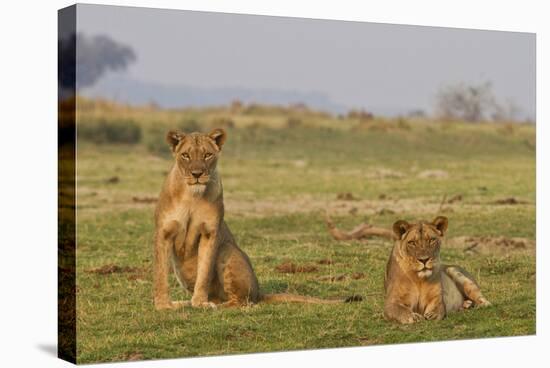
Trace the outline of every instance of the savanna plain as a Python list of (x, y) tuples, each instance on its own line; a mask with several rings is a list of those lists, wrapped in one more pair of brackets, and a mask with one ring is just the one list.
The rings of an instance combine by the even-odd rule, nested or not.
[[(413, 118), (384, 119), (360, 113), (335, 116), (298, 106), (286, 107), (234, 104), (229, 106), (198, 109), (164, 110), (153, 106), (133, 107), (83, 99), (78, 101), (77, 192), (77, 359), (79, 363), (150, 359), (433, 341), (535, 334), (535, 126), (529, 124), (471, 123)], [(155, 203), (172, 160), (163, 136), (168, 129), (208, 131), (215, 127), (225, 128), (228, 135), (218, 165), (224, 187), (225, 218), (240, 247), (249, 255), (264, 292), (289, 292), (331, 299), (362, 294), (363, 302), (335, 305), (263, 304), (233, 309), (190, 309), (156, 312), (152, 303), (153, 220)], [(393, 244), (384, 238), (343, 241), (332, 239), (324, 220), (327, 212), (339, 228), (349, 230), (363, 222), (390, 229), (395, 220), (432, 220), (437, 214), (449, 217), (449, 229), (442, 247), (442, 262), (462, 265), (474, 275), (493, 306), (448, 315), (446, 319), (402, 326), (383, 320), (383, 281), (385, 266)], [(190, 299), (171, 274), (172, 300)]]

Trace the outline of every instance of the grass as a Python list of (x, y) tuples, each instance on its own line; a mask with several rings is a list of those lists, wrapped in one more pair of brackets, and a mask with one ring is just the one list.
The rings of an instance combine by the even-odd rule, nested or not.
[[(193, 310), (155, 312), (152, 302), (152, 243), (154, 203), (142, 203), (139, 199), (155, 199), (172, 159), (147, 148), (148, 143), (133, 145), (96, 145), (81, 141), (78, 146), (77, 351), (79, 363), (304, 349), (535, 334), (535, 252), (469, 253), (457, 248), (443, 246), (442, 257), (445, 262), (460, 264), (476, 276), (493, 307), (452, 314), (442, 321), (400, 326), (382, 319), (384, 269), (392, 244), (383, 240), (337, 242), (330, 237), (321, 218), (327, 207), (340, 227), (350, 228), (366, 219), (379, 226), (390, 226), (396, 219), (432, 219), (440, 209), (450, 220), (449, 236), (499, 236), (535, 239), (535, 180), (534, 127), (520, 127), (510, 132), (497, 125), (446, 124), (418, 121), (404, 127), (387, 130), (355, 129), (360, 123), (313, 114), (294, 117), (301, 122), (288, 127), (285, 111), (252, 110), (230, 116), (236, 127), (228, 129), (228, 138), (220, 163), (226, 203), (226, 219), (240, 246), (249, 254), (264, 292), (294, 292), (331, 299), (356, 294), (365, 296), (364, 302), (342, 305), (263, 305), (229, 310)], [(225, 112), (218, 109), (179, 112), (126, 110), (108, 113), (120, 119), (129, 117), (140, 124), (145, 135), (152, 123), (165, 127), (191, 118), (203, 123)], [(314, 273), (281, 274), (274, 268), (285, 261), (318, 266)], [(128, 268), (127, 272), (93, 273), (94, 269), (111, 264)], [(322, 276), (361, 273), (362, 277), (329, 282)], [(171, 276), (173, 299), (190, 299)], [(511, 196), (528, 203), (516, 205), (496, 205), (493, 201)], [(442, 196), (450, 197), (461, 193), (464, 200), (441, 206)], [(337, 193), (351, 192), (357, 201), (336, 201)], [(422, 173), (436, 170), (447, 175), (426, 178)], [(332, 264), (318, 264), (321, 259), (332, 259)]]

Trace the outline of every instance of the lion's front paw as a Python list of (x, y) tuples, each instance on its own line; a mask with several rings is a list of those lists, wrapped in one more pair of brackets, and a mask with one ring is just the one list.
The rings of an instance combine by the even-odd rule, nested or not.
[(437, 311), (430, 311), (424, 314), (424, 318), (427, 320), (439, 320), (443, 319), (444, 315), (441, 313)]
[(472, 308), (474, 304), (471, 300), (468, 299), (463, 302), (462, 307), (464, 309), (468, 309)]
[(195, 308), (210, 308), (214, 309), (216, 308), (216, 304), (212, 302), (209, 302), (207, 297), (202, 296), (194, 295), (191, 300), (191, 306)]
[(488, 300), (483, 297), (481, 297), (476, 303), (476, 307), (482, 307), (480, 308), (488, 307), (492, 305)]
[(160, 302), (155, 301), (154, 306), (155, 304), (155, 308), (157, 311), (166, 310), (172, 310), (181, 307), (176, 301), (176, 303), (168, 301), (158, 301)]
[(422, 320), (425, 318), (422, 315), (414, 312), (412, 312), (412, 313), (403, 317), (400, 321), (401, 323), (406, 324), (411, 324)]
[(198, 308), (212, 309), (216, 309), (217, 307), (218, 306), (214, 303), (212, 302), (201, 302), (203, 303), (192, 304), (193, 307)]

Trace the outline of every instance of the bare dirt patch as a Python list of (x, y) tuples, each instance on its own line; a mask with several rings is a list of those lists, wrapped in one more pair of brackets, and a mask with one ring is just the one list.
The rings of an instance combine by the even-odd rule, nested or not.
[(366, 277), (366, 274), (365, 274), (361, 272), (355, 272), (357, 273), (352, 273), (351, 276), (352, 279), (357, 280), (362, 279)]
[(304, 264), (306, 265), (300, 265), (290, 262), (285, 262), (275, 267), (276, 270), (281, 273), (310, 273), (318, 271), (318, 267), (314, 265)]
[(128, 278), (129, 281), (143, 281), (147, 279), (146, 275), (143, 273), (133, 273), (129, 275)]
[(329, 211), (331, 215), (339, 216), (343, 216), (351, 214), (359, 214), (367, 216), (406, 213), (412, 212), (417, 213), (426, 213), (432, 215), (438, 213), (440, 205), (440, 199), (431, 198), (399, 199), (367, 199), (345, 200), (329, 200), (309, 195), (302, 195), (302, 196), (290, 198), (265, 198), (261, 200), (252, 200), (227, 196), (224, 200), (226, 213), (232, 216), (249, 217), (260, 217), (299, 213), (322, 212)]
[(509, 238), (502, 236), (493, 237), (489, 236), (461, 236), (448, 239), (445, 246), (461, 249), (468, 253), (493, 254), (525, 253), (534, 254), (536, 249), (536, 240), (518, 237)]
[(327, 275), (321, 276), (317, 278), (318, 281), (331, 282), (343, 281), (347, 279), (347, 275), (345, 274), (340, 274), (336, 275)]
[(337, 200), (354, 201), (359, 199), (351, 193), (349, 192), (346, 192), (342, 193), (338, 193), (336, 197)]
[(120, 359), (116, 359), (118, 360), (125, 361), (137, 361), (142, 360), (144, 359), (144, 355), (142, 353), (138, 352), (127, 352), (122, 355)]
[(109, 178), (104, 181), (108, 184), (116, 184), (120, 182), (120, 178), (117, 176), (113, 176)]
[(463, 195), (461, 194), (457, 194), (448, 199), (446, 203), (452, 204), (457, 202), (461, 202), (463, 199)]
[(115, 264), (107, 264), (100, 267), (85, 270), (86, 273), (90, 273), (102, 275), (108, 275), (118, 273), (136, 273), (145, 271), (141, 268), (137, 267), (123, 266), (119, 266)]
[(504, 198), (493, 201), (492, 204), (503, 205), (511, 205), (526, 204), (530, 204), (527, 201), (518, 199), (514, 197), (507, 197), (509, 198)]
[(449, 177), (449, 173), (443, 170), (425, 170), (418, 173), (417, 177), (423, 179), (444, 179)]
[[(358, 215), (369, 217), (395, 215), (414, 213), (431, 217), (439, 213), (453, 213), (457, 208), (469, 210), (487, 206), (524, 205), (535, 205), (533, 203), (513, 197), (483, 202), (476, 197), (465, 201), (462, 194), (456, 194), (448, 198), (422, 197), (401, 199), (383, 194), (371, 199), (363, 199), (350, 192), (342, 193), (324, 196), (310, 194), (288, 197), (266, 197), (259, 199), (252, 193), (242, 193), (236, 196), (231, 193), (226, 194), (224, 200), (226, 215), (232, 217), (239, 217), (254, 218), (292, 214), (298, 214), (329, 211), (331, 215), (337, 216)], [(154, 212), (154, 206), (158, 199), (156, 193), (146, 192), (115, 191), (107, 189), (100, 190), (88, 188), (79, 188), (77, 196), (79, 207), (79, 216), (93, 216), (97, 213), (149, 208)]]
[(308, 161), (306, 160), (295, 160), (291, 161), (292, 165), (296, 168), (304, 168), (308, 166)]
[(369, 170), (365, 176), (368, 179), (400, 179), (405, 177), (406, 175), (403, 173), (395, 170), (384, 168), (376, 168), (374, 169), (369, 169)]
[(148, 197), (150, 196), (143, 197), (135, 196), (131, 198), (134, 203), (143, 203), (147, 204), (151, 203), (155, 203), (159, 200), (155, 197)]
[(325, 265), (330, 265), (334, 264), (334, 261), (332, 259), (328, 259), (329, 258), (325, 259), (322, 259), (317, 261), (318, 264)]
[(377, 215), (382, 215), (380, 216), (387, 215), (392, 215), (396, 213), (395, 211), (387, 208), (383, 208), (376, 212)]
[(357, 280), (365, 278), (367, 276), (363, 273), (361, 272), (357, 272), (355, 273), (349, 274), (327, 275), (318, 277), (317, 280), (320, 281), (336, 282), (349, 280), (350, 279)]

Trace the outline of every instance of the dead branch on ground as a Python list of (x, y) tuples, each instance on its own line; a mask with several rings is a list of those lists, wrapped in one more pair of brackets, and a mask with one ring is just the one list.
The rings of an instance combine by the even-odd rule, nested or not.
[(361, 224), (356, 227), (352, 230), (348, 232), (346, 232), (337, 228), (327, 212), (325, 214), (325, 222), (332, 237), (337, 240), (365, 240), (372, 237), (380, 237), (385, 238), (391, 240), (395, 240), (396, 238), (393, 232), (389, 229), (374, 226), (370, 224), (366, 223)]

